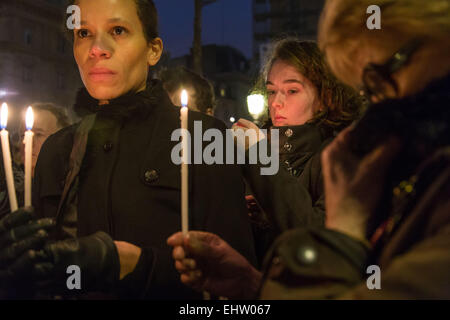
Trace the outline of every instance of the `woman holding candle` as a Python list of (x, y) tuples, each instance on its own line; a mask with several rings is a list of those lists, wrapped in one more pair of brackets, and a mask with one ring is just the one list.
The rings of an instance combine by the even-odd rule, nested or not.
[[(148, 67), (157, 64), (162, 51), (162, 42), (157, 33), (157, 15), (152, 0), (80, 0), (73, 2), (81, 8), (81, 28), (73, 30), (74, 44), (74, 55), (86, 88), (79, 92), (74, 109), (85, 118), (80, 123), (62, 130), (47, 139), (41, 150), (36, 168), (34, 190), (34, 205), (39, 216), (57, 218), (57, 228), (53, 241), (48, 242), (39, 252), (47, 259), (34, 265), (50, 293), (71, 294), (66, 287), (67, 274), (65, 269), (70, 265), (77, 265), (81, 268), (83, 293), (101, 292), (102, 296), (117, 298), (191, 299), (200, 297), (179, 282), (169, 248), (164, 244), (167, 236), (181, 229), (181, 181), (180, 168), (171, 161), (171, 151), (177, 143), (171, 141), (171, 133), (180, 127), (180, 109), (173, 106), (159, 81), (147, 81)], [(243, 200), (243, 187), (238, 168), (234, 166), (207, 165), (190, 165), (189, 170), (189, 227), (218, 233), (235, 245), (241, 253), (254, 262), (252, 238)], [(225, 127), (221, 122), (199, 113), (189, 112), (188, 129), (193, 128), (193, 121), (201, 121), (204, 128), (218, 128), (224, 131)], [(222, 187), (225, 180), (238, 186), (225, 194)]]
[[(256, 229), (256, 234), (262, 236), (256, 240), (259, 258), (262, 262), (265, 253), (276, 236), (287, 230), (301, 226), (323, 226), (325, 219), (325, 205), (320, 160), (320, 152), (334, 137), (337, 133), (356, 119), (361, 112), (363, 102), (355, 91), (337, 80), (327, 65), (316, 43), (288, 37), (275, 43), (258, 82), (258, 90), (264, 93), (268, 102), (270, 119), (264, 127), (269, 129), (269, 142), (271, 129), (279, 130), (279, 147), (280, 169), (276, 175), (266, 176), (259, 175), (260, 165), (243, 165), (244, 176), (256, 201), (263, 211), (254, 211), (252, 216)], [(256, 124), (241, 118), (232, 128), (258, 130)], [(259, 134), (259, 139), (264, 138)]]

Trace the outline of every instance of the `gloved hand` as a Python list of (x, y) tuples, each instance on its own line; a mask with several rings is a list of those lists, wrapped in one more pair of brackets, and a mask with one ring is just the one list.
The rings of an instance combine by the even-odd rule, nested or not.
[(43, 289), (48, 290), (55, 294), (67, 291), (67, 279), (71, 275), (67, 273), (67, 268), (72, 265), (79, 266), (81, 273), (81, 291), (108, 291), (115, 287), (119, 281), (120, 267), (120, 263), (117, 249), (114, 242), (110, 236), (100, 231), (86, 237), (74, 238), (48, 243), (44, 247), (43, 252), (46, 257), (45, 261), (36, 264), (35, 269), (39, 277), (45, 279), (38, 285)]
[(0, 288), (5, 290), (16, 289), (22, 285), (31, 287), (31, 279), (35, 277), (34, 268), (34, 263), (40, 261), (43, 257), (40, 251), (44, 245), (48, 237), (47, 230), (51, 229), (54, 225), (54, 221), (48, 218), (37, 220), (34, 217), (34, 209), (30, 207), (28, 208), (22, 208), (6, 215), (0, 221)]

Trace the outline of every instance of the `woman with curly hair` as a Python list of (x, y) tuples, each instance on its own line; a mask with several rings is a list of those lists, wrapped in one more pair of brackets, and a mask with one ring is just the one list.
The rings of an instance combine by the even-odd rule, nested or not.
[[(255, 210), (252, 217), (256, 223), (255, 234), (258, 257), (261, 261), (276, 236), (289, 229), (304, 226), (324, 226), (325, 216), (325, 204), (320, 159), (320, 152), (334, 137), (340, 131), (358, 117), (362, 105), (358, 94), (349, 87), (341, 83), (333, 76), (316, 44), (289, 38), (276, 43), (259, 80), (257, 85), (267, 98), (270, 115), (268, 137), (252, 122), (240, 119), (233, 129), (256, 130), (259, 141), (267, 139), (272, 143), (279, 143), (280, 163), (281, 167), (275, 175), (260, 175), (261, 164), (243, 165), (244, 176), (252, 191), (257, 202), (264, 213)], [(168, 243), (175, 247), (173, 254), (183, 282), (196, 288), (232, 298), (254, 298), (262, 275), (221, 239), (213, 234), (201, 232), (191, 232), (188, 240), (184, 239), (180, 233), (176, 234), (169, 239)], [(278, 129), (279, 141), (273, 131)], [(258, 144), (245, 146), (254, 149)]]

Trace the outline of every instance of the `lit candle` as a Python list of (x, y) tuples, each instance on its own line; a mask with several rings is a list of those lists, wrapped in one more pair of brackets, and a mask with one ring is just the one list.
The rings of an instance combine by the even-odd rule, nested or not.
[(26, 114), (26, 126), (27, 132), (26, 130), (24, 140), (23, 142), (25, 146), (25, 175), (24, 202), (25, 208), (32, 205), (31, 201), (32, 183), (32, 151), (33, 137), (34, 133), (31, 130), (33, 126), (34, 122), (34, 117), (33, 112), (31, 107), (28, 107)]
[(188, 125), (188, 110), (187, 106), (188, 102), (188, 96), (186, 90), (183, 90), (181, 94), (181, 102), (182, 106), (180, 112), (181, 125), (182, 131), (182, 152), (181, 175), (181, 203), (182, 209), (181, 213), (182, 219), (182, 231), (184, 235), (187, 235), (188, 229), (188, 165), (188, 139), (187, 135)]
[(3, 103), (1, 109), (1, 114), (0, 125), (2, 130), (0, 132), (2, 148), (5, 175), (6, 179), (9, 198), (11, 212), (16, 211), (18, 207), (15, 189), (10, 150), (9, 141), (9, 135), (7, 130), (6, 130), (8, 114), (8, 107), (6, 103)]

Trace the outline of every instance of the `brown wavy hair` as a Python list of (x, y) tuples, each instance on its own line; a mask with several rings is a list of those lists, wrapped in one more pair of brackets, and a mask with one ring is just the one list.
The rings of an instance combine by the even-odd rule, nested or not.
[(332, 128), (339, 129), (349, 125), (352, 122), (359, 117), (362, 112), (363, 101), (359, 94), (350, 87), (342, 83), (334, 76), (326, 62), (324, 56), (315, 42), (309, 41), (304, 41), (294, 38), (287, 38), (275, 42), (255, 87), (255, 91), (261, 92), (267, 96), (265, 86), (269, 72), (275, 61), (280, 60), (294, 67), (315, 86), (322, 108), (315, 113), (313, 118), (307, 122), (324, 125)]

